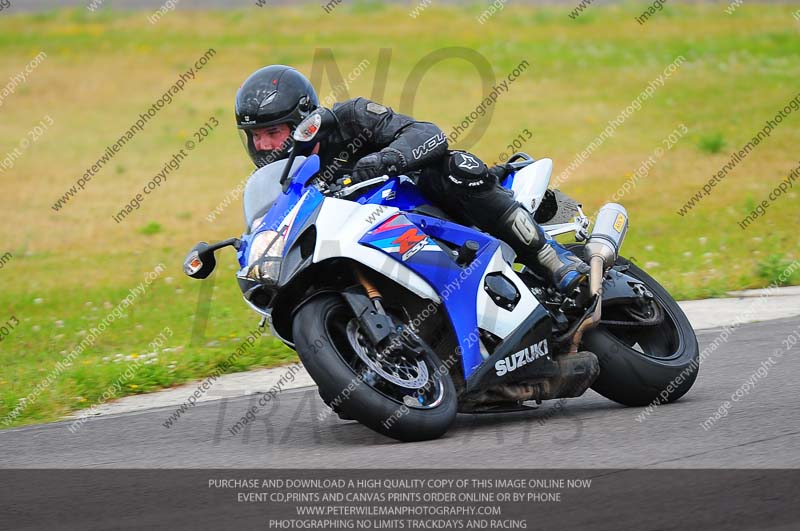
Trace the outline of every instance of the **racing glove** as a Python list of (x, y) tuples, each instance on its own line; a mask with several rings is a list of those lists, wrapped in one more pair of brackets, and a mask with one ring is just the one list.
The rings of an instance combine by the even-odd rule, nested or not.
[(490, 175), (494, 177), (497, 182), (501, 182), (513, 171), (508, 165), (504, 164), (500, 164), (491, 167), (488, 171)]
[(357, 184), (366, 180), (384, 175), (395, 176), (403, 172), (405, 169), (402, 156), (396, 150), (389, 148), (385, 148), (379, 152), (367, 155), (359, 160), (354, 167), (351, 178), (353, 184)]

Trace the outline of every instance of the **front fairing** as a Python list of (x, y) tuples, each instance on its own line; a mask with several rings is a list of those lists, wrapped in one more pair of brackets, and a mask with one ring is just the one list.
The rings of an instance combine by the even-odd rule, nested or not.
[(297, 206), (306, 194), (312, 195), (316, 203), (322, 200), (322, 194), (312, 186), (308, 186), (309, 180), (319, 172), (319, 157), (311, 154), (295, 172), (286, 191), (276, 199), (257, 227), (252, 230), (250, 234), (243, 234), (242, 243), (237, 254), (238, 261), (241, 269), (238, 274), (240, 278), (247, 275), (247, 271), (250, 260), (250, 253), (253, 242), (258, 235), (266, 231), (283, 232), (283, 237), (287, 239), (286, 244), (290, 243), (291, 234), (289, 230), (298, 212), (293, 212)]

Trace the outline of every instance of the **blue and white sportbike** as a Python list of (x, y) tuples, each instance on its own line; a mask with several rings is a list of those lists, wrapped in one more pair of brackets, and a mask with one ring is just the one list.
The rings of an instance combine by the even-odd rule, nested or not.
[(507, 244), (473, 227), (459, 225), (424, 199), (409, 176), (383, 176), (354, 185), (346, 179), (331, 183), (320, 177), (320, 161), (311, 149), (330, 129), (325, 112), (310, 115), (293, 133), (295, 145), (290, 158), (261, 168), (249, 181), (243, 198), (247, 228), (242, 237), (194, 247), (185, 260), (184, 271), (193, 278), (205, 278), (215, 269), (214, 251), (226, 246), (235, 247), (240, 267), (237, 277), (245, 301), (269, 323), (274, 335), (295, 351), (318, 386), (322, 400), (344, 419), (353, 419), (385, 435), (405, 442), (436, 438), (447, 432), (458, 412), (474, 413), (534, 410), (542, 401), (580, 396), (590, 387), (609, 399), (631, 407), (670, 402), (684, 396), (696, 379), (699, 359), (696, 336), (686, 316), (666, 290), (640, 268), (618, 255), (629, 225), (624, 207), (611, 202), (599, 210), (592, 228), (579, 203), (548, 187), (553, 162), (519, 153), (509, 160), (515, 171), (503, 182), (552, 237), (573, 232), (576, 242), (567, 245), (592, 267), (589, 282), (568, 296), (559, 293), (542, 273), (515, 263), (515, 254)]

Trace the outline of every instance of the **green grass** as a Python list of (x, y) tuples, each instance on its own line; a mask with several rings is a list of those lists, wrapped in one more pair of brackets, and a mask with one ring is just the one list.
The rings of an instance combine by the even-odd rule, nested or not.
[(701, 137), (698, 146), (701, 150), (711, 154), (720, 153), (726, 145), (723, 135), (720, 133), (714, 133), (709, 135)]
[[(508, 5), (482, 25), (475, 20), (486, 4), (447, 8), (434, 5), (412, 20), (409, 5), (376, 7), (374, 2), (344, 3), (329, 15), (317, 6), (215, 12), (173, 11), (152, 27), (142, 13), (76, 10), (0, 17), (0, 80), (7, 80), (43, 49), (49, 56), (0, 108), (0, 146), (15, 146), (46, 113), (55, 123), (10, 170), (0, 173), (0, 252), (14, 255), (0, 270), (0, 323), (15, 316), (21, 323), (0, 345), (0, 419), (13, 409), (157, 263), (169, 269), (21, 414), (14, 425), (50, 420), (95, 403), (125, 370), (125, 362), (148, 354), (148, 343), (168, 325), (175, 334), (136, 373), (120, 394), (142, 393), (203, 377), (232, 352), (258, 319), (241, 300), (231, 251), (221, 253), (204, 336), (193, 341), (201, 285), (181, 275), (182, 256), (197, 242), (220, 239), (241, 233), (240, 202), (230, 207), (212, 224), (205, 217), (251, 169), (233, 126), (233, 94), (247, 74), (268, 63), (289, 63), (310, 75), (316, 48), (330, 48), (335, 56), (317, 88), (321, 98), (331, 93), (330, 66), (346, 75), (366, 58), (371, 65), (350, 84), (349, 96), (373, 95), (398, 110), (438, 124), (447, 132), (483, 99), (476, 68), (460, 58), (440, 60), (422, 77), (412, 105), (401, 103), (410, 71), (431, 52), (450, 45), (471, 48), (486, 58), (498, 80), (524, 59), (532, 65), (497, 102), (487, 133), (474, 145), (457, 144), (491, 161), (526, 127), (535, 135), (523, 148), (535, 157), (552, 157), (557, 174), (679, 54), (688, 61), (573, 173), (561, 189), (582, 201), (588, 214), (596, 212), (681, 122), (690, 130), (622, 200), (632, 219), (624, 249), (680, 299), (722, 295), (728, 290), (766, 286), (800, 253), (796, 236), (797, 192), (789, 191), (745, 232), (736, 225), (797, 165), (800, 115), (793, 114), (689, 214), (681, 218), (675, 211), (796, 93), (800, 69), (800, 26), (791, 16), (791, 6), (743, 5), (731, 17), (722, 12), (726, 4), (670, 5), (641, 27), (633, 20), (642, 10), (634, 4), (593, 6), (575, 22), (566, 15), (574, 6), (530, 8)], [(49, 207), (129, 125), (211, 46), (218, 52), (205, 69), (58, 214)], [(211, 115), (219, 118), (222, 127), (196, 148), (175, 173), (119, 225), (111, 219)], [(295, 355), (273, 338), (241, 357), (232, 371), (290, 362)], [(373, 91), (380, 48), (391, 48), (386, 84)]]
[(140, 233), (146, 235), (152, 235), (160, 233), (162, 231), (162, 227), (160, 223), (156, 222), (149, 222), (149, 223), (141, 227), (139, 230)]
[(800, 275), (796, 274), (784, 280), (781, 274), (788, 270), (792, 262), (786, 259), (784, 254), (775, 254), (769, 255), (757, 263), (757, 273), (760, 278), (767, 283), (774, 282), (779, 285), (785, 285), (795, 283), (800, 279)]

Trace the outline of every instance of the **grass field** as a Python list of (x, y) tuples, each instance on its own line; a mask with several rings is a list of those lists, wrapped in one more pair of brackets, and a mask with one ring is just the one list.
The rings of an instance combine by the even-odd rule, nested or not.
[[(192, 340), (201, 286), (180, 274), (181, 258), (196, 241), (226, 238), (241, 232), (241, 204), (236, 201), (210, 223), (206, 217), (251, 170), (235, 130), (232, 109), (234, 93), (248, 73), (268, 63), (292, 64), (309, 75), (317, 49), (330, 48), (344, 78), (367, 63), (339, 97), (374, 94), (374, 75), (389, 64), (381, 101), (418, 118), (437, 122), (447, 133), (483, 100), (476, 67), (451, 55), (429, 69), (416, 89), (412, 107), (402, 104), (405, 83), (415, 65), (434, 50), (457, 46), (475, 50), (487, 60), (499, 81), (524, 59), (531, 65), (498, 99), (486, 133), (471, 149), (491, 162), (527, 127), (533, 135), (521, 148), (536, 157), (552, 157), (558, 174), (679, 55), (687, 60), (563, 183), (562, 190), (583, 201), (587, 213), (595, 213), (681, 123), (687, 130), (621, 200), (632, 216), (624, 255), (633, 256), (678, 298), (717, 296), (731, 289), (765, 286), (800, 253), (795, 232), (798, 215), (797, 191), (790, 189), (745, 231), (736, 224), (799, 164), (800, 112), (792, 114), (689, 213), (680, 217), (676, 211), (800, 90), (800, 25), (789, 6), (745, 5), (727, 16), (724, 4), (668, 5), (642, 26), (633, 19), (642, 12), (636, 5), (591, 6), (574, 21), (567, 16), (571, 7), (526, 8), (509, 6), (481, 24), (476, 20), (483, 8), (428, 8), (412, 19), (408, 8), (344, 3), (329, 14), (317, 6), (286, 9), (265, 8), (231, 12), (171, 12), (151, 26), (143, 13), (69, 11), (0, 17), (0, 88), (42, 50), (47, 56), (0, 106), (0, 158), (19, 146), (37, 124), (46, 131), (0, 172), (0, 323), (19, 321), (0, 344), (0, 423), (112, 309), (161, 262), (167, 267), (139, 298), (10, 422), (10, 426), (49, 420), (95, 403), (121, 376), (130, 360), (149, 357), (114, 395), (148, 392), (206, 375), (238, 346), (256, 319), (242, 302), (234, 277), (234, 254), (221, 255), (204, 336)], [(58, 212), (50, 206), (210, 47), (217, 52), (197, 75)], [(118, 224), (112, 219), (212, 116), (220, 123), (140, 206)], [(239, 358), (231, 370), (286, 363), (294, 354), (268, 337), (256, 347)], [(148, 345), (167, 325), (175, 334), (151, 357)], [(323, 99), (334, 90), (327, 74), (317, 91)], [(379, 48), (391, 49), (390, 61), (379, 62)]]

